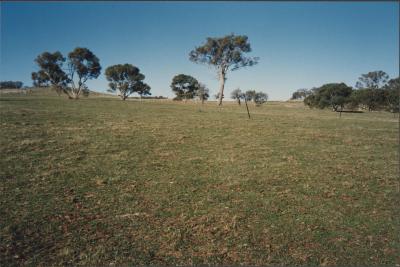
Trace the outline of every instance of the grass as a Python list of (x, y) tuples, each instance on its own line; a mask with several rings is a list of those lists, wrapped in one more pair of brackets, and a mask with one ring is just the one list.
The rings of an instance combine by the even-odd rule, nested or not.
[(163, 101), (122, 101), (115, 98), (86, 98), (76, 101), (49, 95), (34, 94), (30, 95), (1, 95), (0, 100), (1, 123), (0, 136), (0, 207), (0, 266), (32, 265), (179, 265), (206, 264), (229, 265), (396, 265), (400, 265), (398, 150), (398, 119), (385, 112), (344, 113), (339, 120), (338, 114), (325, 110), (310, 110), (300, 103), (270, 102), (261, 107), (250, 106), (252, 119), (248, 121), (245, 107), (227, 103), (221, 109), (213, 103), (204, 105)]

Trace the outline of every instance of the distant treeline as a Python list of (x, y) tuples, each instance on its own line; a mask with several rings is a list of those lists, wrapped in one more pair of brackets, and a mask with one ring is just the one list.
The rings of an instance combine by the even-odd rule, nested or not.
[(17, 81), (1, 81), (0, 84), (0, 89), (19, 89), (23, 87), (23, 82)]
[(366, 74), (362, 74), (355, 86), (355, 88), (348, 86), (344, 83), (333, 83), (325, 84), (320, 87), (315, 87), (311, 89), (300, 89), (293, 93), (292, 99), (303, 99), (305, 105), (309, 106), (311, 108), (318, 108), (323, 109), (327, 107), (332, 108), (332, 110), (341, 112), (345, 109), (356, 110), (362, 109), (370, 111), (381, 110), (392, 112), (399, 112), (400, 86), (400, 78), (389, 79), (389, 77), (384, 71), (374, 71)]

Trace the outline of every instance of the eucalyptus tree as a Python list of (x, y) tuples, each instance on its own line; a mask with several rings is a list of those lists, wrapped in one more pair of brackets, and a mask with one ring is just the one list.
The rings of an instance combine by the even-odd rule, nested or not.
[(199, 82), (193, 77), (189, 75), (183, 74), (179, 74), (175, 76), (174, 76), (170, 86), (172, 90), (176, 95), (178, 100), (179, 99), (184, 99), (185, 101), (188, 99), (193, 99), (199, 87)]
[(266, 101), (267, 103), (268, 98), (268, 94), (267, 94), (263, 92), (256, 92), (256, 94), (254, 96), (254, 103), (258, 106), (259, 106), (265, 103)]
[(241, 104), (241, 99), (243, 98), (243, 94), (241, 90), (238, 88), (234, 90), (231, 93), (231, 98), (237, 101), (240, 106)]
[(69, 82), (71, 86), (67, 91), (70, 97), (74, 99), (78, 99), (81, 93), (87, 94), (88, 90), (86, 84), (87, 80), (93, 79), (97, 78), (100, 74), (101, 68), (98, 57), (93, 54), (89, 49), (85, 48), (78, 47), (68, 54), (68, 72)]
[(344, 83), (330, 83), (323, 85), (319, 88), (313, 91), (313, 93), (305, 98), (304, 101), (305, 104), (311, 107), (316, 107), (322, 109), (327, 107), (331, 107), (333, 111), (342, 111), (345, 105), (351, 101), (351, 96), (353, 91), (351, 87), (348, 86)]
[(126, 100), (130, 95), (136, 92), (142, 97), (144, 95), (150, 95), (150, 86), (144, 83), (145, 76), (141, 73), (139, 68), (130, 64), (118, 64), (107, 67), (105, 72), (106, 78), (109, 82), (109, 92), (118, 92), (118, 94), (122, 100)]
[(205, 84), (199, 83), (198, 85), (198, 89), (196, 91), (196, 95), (200, 100), (202, 103), (203, 105), (205, 100), (206, 101), (209, 97), (209, 90), (206, 86)]
[(32, 78), (37, 81), (43, 84), (49, 83), (56, 91), (66, 93), (70, 99), (78, 99), (81, 94), (88, 93), (88, 88), (86, 84), (88, 80), (97, 78), (100, 74), (101, 68), (99, 60), (89, 49), (78, 47), (68, 54), (68, 58), (66, 58), (58, 51), (53, 53), (45, 52), (39, 55), (35, 60), (39, 68), (39, 71), (32, 73)]
[(258, 61), (258, 58), (247, 57), (243, 54), (251, 52), (250, 44), (248, 41), (248, 37), (244, 35), (237, 35), (231, 34), (223, 37), (215, 38), (208, 37), (204, 45), (196, 48), (190, 52), (189, 57), (190, 60), (196, 63), (206, 64), (215, 68), (217, 71), (220, 83), (218, 105), (221, 105), (224, 93), (224, 88), (228, 71), (233, 71), (243, 67), (255, 65)]
[(385, 101), (385, 94), (384, 90), (383, 90), (389, 79), (389, 76), (383, 71), (373, 71), (367, 73), (360, 76), (358, 81), (356, 84), (356, 88), (358, 88), (356, 95), (359, 103), (370, 111), (379, 109), (385, 106), (386, 102)]
[(397, 78), (389, 80), (387, 84), (384, 89), (385, 89), (386, 107), (387, 110), (394, 113), (399, 112), (400, 108), (400, 77)]
[(382, 89), (386, 84), (389, 79), (389, 78), (388, 74), (383, 71), (373, 71), (365, 74), (362, 74), (357, 82), (355, 87), (361, 89)]
[(255, 90), (254, 90), (247, 90), (244, 94), (244, 99), (245, 97), (246, 101), (253, 101), (253, 103), (255, 98), (256, 92)]

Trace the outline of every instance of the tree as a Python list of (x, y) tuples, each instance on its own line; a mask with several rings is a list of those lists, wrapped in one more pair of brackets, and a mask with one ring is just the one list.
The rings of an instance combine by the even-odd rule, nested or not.
[(364, 88), (356, 90), (355, 90), (353, 98), (354, 98), (356, 102), (364, 108), (369, 110), (370, 111), (376, 110), (381, 108), (386, 105), (385, 98), (385, 94), (384, 90), (380, 89), (368, 88)]
[(268, 95), (266, 93), (262, 92), (257, 92), (254, 96), (254, 101), (257, 106), (259, 106), (266, 102), (267, 102), (268, 98)]
[(357, 82), (355, 87), (359, 89), (380, 89), (385, 85), (389, 78), (388, 74), (387, 74), (383, 71), (372, 71), (374, 72), (369, 72), (366, 74), (362, 74), (360, 78), (359, 76), (359, 81)]
[(70, 98), (78, 99), (81, 93), (88, 90), (87, 86), (85, 84), (87, 80), (96, 78), (100, 75), (101, 69), (99, 62), (99, 60), (89, 49), (77, 47), (73, 51), (68, 54), (68, 70), (69, 82), (71, 86), (67, 91)]
[(384, 89), (385, 91), (386, 106), (387, 110), (393, 113), (397, 112), (398, 114), (400, 107), (400, 77), (397, 78), (389, 80), (387, 84)]
[(139, 83), (137, 86), (136, 92), (139, 94), (140, 98), (141, 100), (143, 96), (151, 95), (151, 92), (150, 94), (151, 87), (145, 83)]
[(100, 75), (101, 69), (99, 62), (99, 60), (89, 49), (78, 47), (68, 54), (67, 68), (65, 73), (63, 69), (66, 58), (58, 51), (54, 53), (45, 52), (39, 55), (35, 60), (40, 69), (38, 72), (31, 74), (34, 81), (44, 84), (49, 83), (58, 92), (62, 92), (68, 95), (69, 99), (78, 99), (82, 93), (88, 93), (88, 89), (86, 85), (87, 80), (96, 78)]
[(352, 93), (352, 88), (348, 86), (344, 83), (330, 83), (324, 85), (317, 89), (314, 89), (312, 94), (308, 96), (304, 99), (304, 103), (312, 108), (315, 107), (322, 109), (327, 107), (331, 107), (333, 111), (343, 111), (344, 105), (350, 101), (350, 97)]
[(32, 72), (31, 77), (33, 81), (33, 86), (36, 87), (45, 87), (49, 86), (49, 82), (46, 78), (46, 76), (44, 72), (43, 71), (39, 71), (37, 72)]
[(306, 89), (302, 88), (304, 89), (299, 89), (295, 91), (292, 95), (292, 100), (300, 99), (304, 99), (306, 97), (311, 94), (311, 90)]
[(130, 64), (116, 64), (108, 67), (105, 72), (106, 78), (109, 82), (109, 91), (114, 92), (118, 91), (120, 96), (122, 100), (126, 100), (130, 95), (136, 92), (142, 97), (144, 95), (150, 95), (150, 86), (144, 83), (145, 76), (140, 72), (139, 68)]
[(242, 91), (238, 88), (234, 90), (231, 93), (231, 98), (235, 100), (237, 100), (238, 104), (241, 105), (241, 99), (243, 98), (243, 94)]
[(242, 93), (241, 98), (246, 100), (247, 101), (251, 101), (255, 104), (253, 105), (259, 106), (264, 103), (268, 100), (268, 96), (266, 93), (262, 92), (257, 92), (254, 90), (247, 90), (243, 95)]
[(20, 81), (3, 81), (1, 82), (0, 83), (0, 89), (21, 89), (23, 87), (23, 83)]
[(198, 84), (198, 88), (196, 92), (196, 95), (201, 101), (203, 105), (205, 100), (206, 101), (209, 97), (209, 90), (204, 84), (200, 83)]
[(258, 58), (245, 57), (244, 53), (251, 52), (251, 48), (248, 42), (248, 37), (244, 35), (237, 35), (232, 34), (219, 38), (207, 38), (206, 43), (201, 46), (196, 48), (190, 52), (189, 57), (192, 62), (206, 64), (216, 68), (220, 82), (219, 99), (218, 104), (222, 106), (222, 98), (223, 98), (225, 82), (227, 78), (227, 73), (229, 70), (233, 71), (246, 66), (253, 66), (258, 62)]
[(256, 92), (255, 90), (254, 90), (249, 90), (245, 92), (244, 96), (247, 101), (253, 101), (253, 103), (255, 98)]
[(176, 95), (178, 99), (184, 99), (185, 101), (188, 99), (193, 99), (199, 87), (199, 82), (193, 77), (189, 75), (181, 74), (174, 76), (170, 86), (172, 90)]
[(389, 78), (388, 74), (383, 71), (373, 71), (366, 74), (362, 74), (359, 80), (356, 84), (356, 88), (358, 88), (358, 91), (355, 96), (360, 105), (364, 106), (366, 108), (370, 111), (379, 109), (385, 106), (386, 103), (385, 98), (385, 93), (382, 89), (384, 88)]
[(32, 73), (32, 77), (36, 83), (36, 85), (50, 84), (54, 90), (58, 93), (64, 92), (68, 95), (67, 85), (70, 80), (67, 75), (63, 70), (63, 65), (66, 59), (59, 51), (52, 53), (48, 52), (44, 52), (38, 56), (35, 60), (36, 64), (39, 66), (40, 70)]

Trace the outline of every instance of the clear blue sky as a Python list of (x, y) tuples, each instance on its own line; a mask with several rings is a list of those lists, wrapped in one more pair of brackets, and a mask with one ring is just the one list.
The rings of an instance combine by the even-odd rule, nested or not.
[[(180, 73), (192, 75), (209, 87), (212, 94), (217, 93), (218, 83), (214, 71), (206, 66), (194, 64), (187, 59), (190, 50), (204, 42), (207, 37), (216, 37), (231, 33), (248, 35), (253, 50), (250, 55), (260, 57), (260, 63), (253, 67), (229, 73), (226, 88), (226, 96), (235, 88), (260, 90), (268, 93), (271, 100), (287, 100), (297, 88), (309, 88), (331, 82), (344, 82), (353, 87), (360, 74), (382, 69), (392, 77), (399, 76), (399, 2), (393, 2), (258, 2), (119, 2), (115, 3), (109, 2), (44, 2), (40, 3), (26, 2), (1, 2), (1, 80), (19, 80), (31, 86), (30, 73), (36, 70), (34, 58), (43, 51), (60, 51), (65, 55), (78, 46), (89, 48), (99, 57), (103, 70), (110, 65), (121, 63), (135, 64), (146, 76), (145, 80), (152, 88), (153, 95), (173, 96), (169, 86), (173, 76)], [(97, 91), (107, 91), (107, 82), (103, 74), (98, 79), (88, 83), (90, 89)]]

